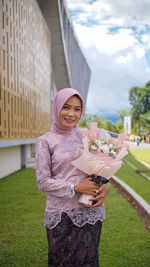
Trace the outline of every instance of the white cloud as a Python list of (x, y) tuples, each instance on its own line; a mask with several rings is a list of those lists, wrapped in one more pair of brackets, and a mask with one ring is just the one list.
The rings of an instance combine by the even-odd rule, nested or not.
[(112, 11), (112, 15), (113, 14), (121, 16), (125, 16), (129, 15), (130, 16), (134, 16), (138, 19), (149, 22), (150, 24), (150, 12), (149, 14), (150, 6), (150, 1), (148, 0), (132, 0), (134, 1), (128, 0), (123, 1), (117, 0), (105, 0), (106, 3), (110, 5)]
[(147, 66), (145, 58), (141, 60), (137, 59), (135, 60), (134, 56), (130, 54), (130, 60), (129, 64), (121, 63), (117, 64), (115, 55), (108, 55), (100, 54), (96, 53), (92, 54), (92, 48), (87, 49), (86, 54), (93, 55), (89, 59), (89, 63), (92, 69), (92, 76), (88, 98), (87, 105), (87, 109), (93, 113), (103, 111), (103, 114), (110, 112), (110, 113), (114, 113), (118, 110), (123, 109), (129, 109), (130, 107), (128, 100), (128, 91), (131, 87), (136, 85), (143, 86), (148, 80), (150, 76), (150, 70), (146, 71)]
[(142, 59), (145, 55), (145, 51), (144, 47), (139, 47), (141, 46), (137, 47), (136, 46), (135, 53), (135, 54), (138, 59)]
[(130, 29), (123, 29), (119, 30), (117, 34), (110, 34), (105, 26), (99, 26), (101, 25), (90, 27), (91, 28), (82, 25), (76, 24), (75, 23), (75, 27), (78, 38), (81, 44), (85, 47), (96, 46), (99, 51), (105, 53), (111, 54), (116, 52), (120, 50), (123, 50), (134, 45), (136, 42), (136, 40), (132, 33)]
[(124, 56), (120, 56), (116, 58), (116, 62), (119, 63), (128, 63), (132, 58), (132, 54), (130, 53), (126, 53), (128, 54)]
[(105, 3), (106, 2), (100, 1), (96, 1), (91, 4), (88, 3), (88, 1), (72, 1), (68, 0), (67, 2), (68, 4), (68, 8), (71, 10), (76, 10), (81, 11), (87, 14), (89, 14), (89, 16), (92, 16), (93, 14), (97, 14), (97, 16), (101, 16), (100, 17), (107, 12), (107, 13), (110, 12), (110, 5)]
[(128, 99), (128, 90), (133, 86), (143, 86), (150, 78), (150, 15), (149, 17), (150, 4), (150, 0), (136, 0), (132, 1), (128, 0), (124, 1), (116, 0), (98, 0), (89, 5), (88, 0), (72, 1), (74, 0), (67, 0), (71, 9), (74, 26), (81, 46), (85, 54), (90, 67), (92, 71), (92, 74), (89, 93), (87, 103), (87, 110), (93, 113), (104, 113), (102, 114), (114, 113), (123, 108), (129, 109), (130, 105)]

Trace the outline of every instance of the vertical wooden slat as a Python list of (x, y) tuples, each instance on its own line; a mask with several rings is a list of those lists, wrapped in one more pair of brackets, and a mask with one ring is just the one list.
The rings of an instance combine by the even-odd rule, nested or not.
[(49, 95), (51, 81), (50, 78), (51, 67), (50, 48), (50, 35), (44, 22), (38, 7), (36, 1), (20, 1), (22, 0), (12, 1), (6, 0), (1, 2), (0, 9), (0, 89), (0, 139), (29, 138), (34, 138), (46, 131), (49, 130), (49, 125), (50, 115), (49, 110), (50, 100)]

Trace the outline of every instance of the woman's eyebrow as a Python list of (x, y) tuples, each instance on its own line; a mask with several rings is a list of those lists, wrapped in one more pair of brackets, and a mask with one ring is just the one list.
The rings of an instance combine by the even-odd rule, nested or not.
[[(67, 106), (71, 107), (71, 105), (69, 104), (64, 104), (64, 106)], [(81, 106), (73, 106), (77, 108), (81, 108)]]

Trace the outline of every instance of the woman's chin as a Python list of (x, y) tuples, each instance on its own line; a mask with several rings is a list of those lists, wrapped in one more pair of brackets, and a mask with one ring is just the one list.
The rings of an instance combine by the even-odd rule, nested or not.
[(71, 128), (75, 126), (75, 123), (74, 122), (70, 122), (64, 121), (63, 124), (64, 127), (67, 128)]
[(67, 129), (73, 128), (75, 125), (76, 124), (66, 124), (63, 126)]

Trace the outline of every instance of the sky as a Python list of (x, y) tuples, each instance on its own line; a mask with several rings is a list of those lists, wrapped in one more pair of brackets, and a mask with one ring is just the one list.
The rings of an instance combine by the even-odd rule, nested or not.
[(117, 0), (66, 0), (67, 5), (76, 36), (91, 70), (91, 79), (86, 108), (86, 113), (97, 114), (103, 117), (115, 118), (118, 111), (123, 109), (130, 110), (131, 107), (128, 99), (129, 93), (129, 89), (134, 86), (142, 87), (150, 78), (150, 0), (127, 0), (123, 1)]

